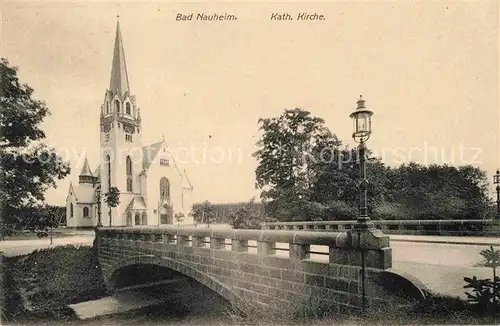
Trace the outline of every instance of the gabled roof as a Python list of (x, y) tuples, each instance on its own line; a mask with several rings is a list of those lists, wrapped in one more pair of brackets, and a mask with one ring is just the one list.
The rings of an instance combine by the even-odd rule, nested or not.
[(118, 94), (122, 98), (127, 93), (129, 93), (129, 84), (124, 52), (123, 43), (120, 28), (119, 22), (117, 22), (112, 66), (110, 82), (109, 90), (114, 94)]
[(94, 203), (95, 201), (95, 188), (88, 186), (83, 186), (85, 187), (78, 186), (80, 187), (73, 187), (73, 192), (75, 196), (77, 204), (78, 203)]
[[(143, 157), (143, 173), (147, 173), (147, 171), (156, 158), (160, 152), (162, 148), (168, 148), (167, 143), (163, 140), (156, 143), (146, 146), (142, 147)], [(169, 150), (168, 150), (171, 159), (174, 166), (182, 180), (182, 186), (187, 189), (194, 189), (189, 179), (185, 170), (181, 172), (173, 156)]]
[(183, 175), (183, 180), (186, 180), (185, 188), (191, 189), (192, 191), (193, 187), (193, 186), (190, 181), (187, 175), (187, 173), (185, 169), (184, 168)]
[(127, 211), (138, 210), (147, 210), (146, 204), (144, 198), (141, 196), (137, 196), (133, 198), (127, 206)]
[(70, 180), (70, 184), (69, 186), (67, 198), (71, 195), (76, 197), (76, 194), (75, 194), (73, 185), (71, 181)]
[(148, 170), (154, 160), (160, 151), (163, 146), (164, 142), (163, 139), (162, 141), (146, 146), (142, 146), (143, 160), (143, 168), (144, 170)]

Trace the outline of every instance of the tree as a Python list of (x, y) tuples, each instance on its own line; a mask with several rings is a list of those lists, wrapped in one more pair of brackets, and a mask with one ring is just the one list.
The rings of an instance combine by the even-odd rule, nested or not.
[(203, 203), (195, 205), (193, 205), (191, 212), (190, 211), (189, 216), (193, 217), (194, 221), (197, 223), (203, 223), (207, 224), (207, 228), (209, 225), (215, 221), (215, 207), (208, 201), (204, 201)]
[[(313, 200), (326, 205), (327, 219), (353, 219), (357, 214), (359, 191), (358, 187), (359, 181), (359, 152), (357, 148), (340, 148), (336, 147), (326, 158), (323, 154), (323, 159), (316, 160), (314, 167), (317, 176), (316, 181), (313, 187)], [(388, 200), (390, 196), (389, 190), (386, 186), (390, 168), (386, 167), (380, 158), (373, 157), (371, 150), (366, 150), (366, 156), (368, 187), (368, 204), (369, 214), (373, 217), (374, 208)]]
[(402, 165), (394, 170), (391, 183), (388, 187), (393, 188), (392, 199), (404, 208), (405, 214), (414, 219), (450, 219), (457, 218), (461, 219), (484, 218), (488, 215), (490, 201), (487, 195), (487, 177), (484, 171), (471, 166), (454, 167), (446, 165), (436, 165), (424, 166), (413, 162), (406, 165)]
[(230, 220), (232, 225), (234, 229), (260, 229), (260, 224), (262, 221), (262, 216), (255, 210), (254, 205), (255, 198), (251, 198), (249, 202), (239, 208), (236, 212), (232, 212), (230, 215)]
[[(40, 209), (44, 206), (45, 192), (49, 187), (56, 187), (56, 181), (65, 178), (70, 172), (69, 162), (64, 162), (54, 149), (41, 142), (46, 137), (40, 126), (44, 118), (50, 114), (49, 110), (45, 103), (33, 98), (33, 89), (19, 81), (16, 67), (11, 67), (7, 59), (1, 59), (0, 68), (0, 165), (0, 209), (2, 213), (1, 232), (2, 236), (12, 234), (14, 230), (26, 228), (28, 223), (35, 229), (43, 225), (43, 221), (32, 218), (29, 222), (30, 215), (26, 212)], [(35, 216), (40, 218), (40, 213)]]
[[(259, 164), (256, 170), (256, 184), (262, 191), (261, 196), (267, 207), (268, 213), (272, 216), (277, 216), (281, 221), (310, 216), (307, 212), (295, 211), (299, 207), (304, 207), (304, 203), (312, 202), (313, 187), (317, 177), (314, 166), (319, 154), (337, 147), (341, 144), (335, 136), (330, 132), (321, 118), (311, 116), (310, 112), (299, 108), (285, 110), (279, 117), (259, 119), (259, 128), (263, 133), (261, 139), (257, 142), (258, 150), (253, 154)], [(293, 211), (287, 212), (289, 208)]]
[(179, 226), (180, 224), (184, 219), (185, 215), (184, 217), (184, 213), (176, 213), (174, 216), (175, 219), (178, 223)]
[[(36, 222), (38, 237), (50, 236), (50, 244), (54, 243), (53, 242), (53, 229), (58, 227), (62, 219), (66, 217), (66, 207), (60, 206), (47, 205), (40, 209), (34, 210), (30, 215), (31, 219)], [(35, 225), (28, 223), (28, 227), (35, 231)]]
[(104, 202), (108, 205), (109, 209), (108, 213), (109, 215), (109, 224), (111, 227), (112, 223), (112, 208), (113, 208), (117, 207), (120, 203), (119, 196), (120, 198), (120, 193), (117, 187), (112, 186), (104, 196)]

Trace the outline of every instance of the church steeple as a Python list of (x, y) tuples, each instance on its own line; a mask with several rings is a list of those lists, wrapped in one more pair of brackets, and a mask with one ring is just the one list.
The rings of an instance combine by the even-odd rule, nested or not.
[(91, 171), (88, 161), (86, 156), (85, 155), (85, 160), (81, 171), (79, 177), (79, 183), (92, 183), (94, 178)]
[(129, 84), (124, 51), (122, 38), (121, 34), (119, 21), (117, 21), (114, 49), (110, 82), (109, 90), (114, 94), (118, 94), (122, 98), (129, 90)]

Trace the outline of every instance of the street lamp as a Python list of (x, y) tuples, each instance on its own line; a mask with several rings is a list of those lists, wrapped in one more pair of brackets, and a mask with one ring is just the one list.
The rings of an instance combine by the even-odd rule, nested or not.
[(359, 215), (357, 221), (358, 222), (356, 227), (361, 229), (368, 228), (370, 219), (367, 213), (367, 191), (368, 181), (366, 178), (366, 159), (365, 155), (366, 147), (365, 142), (370, 138), (371, 132), (371, 117), (374, 113), (365, 107), (365, 99), (364, 101), (361, 94), (358, 101), (356, 110), (349, 115), (353, 121), (353, 132), (352, 136), (355, 142), (359, 144), (358, 148), (360, 168), (360, 174), (359, 189), (360, 193), (359, 206)]
[(496, 184), (497, 200), (497, 219), (500, 220), (500, 171), (498, 168), (496, 172), (496, 173), (493, 177), (493, 183)]
[(101, 228), (103, 226), (101, 220), (101, 186), (99, 183), (96, 188), (97, 207), (98, 222), (96, 226), (97, 229)]

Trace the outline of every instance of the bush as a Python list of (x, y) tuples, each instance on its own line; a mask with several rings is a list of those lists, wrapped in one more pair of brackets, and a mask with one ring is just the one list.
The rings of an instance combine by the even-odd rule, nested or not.
[(500, 250), (495, 250), (491, 245), (489, 249), (481, 251), (480, 253), (486, 260), (485, 266), (492, 268), (493, 275), (492, 279), (477, 279), (475, 276), (471, 278), (465, 276), (464, 281), (468, 283), (463, 288), (471, 288), (473, 293), (466, 293), (468, 302), (478, 311), (490, 313), (500, 313), (500, 277), (496, 276), (496, 268), (500, 266)]
[[(23, 312), (29, 307), (31, 312), (38, 315), (57, 314), (69, 304), (101, 297), (105, 294), (105, 287), (100, 268), (93, 249), (89, 247), (77, 247), (70, 245), (35, 251), (28, 255), (11, 258), (9, 262), (3, 266), (5, 296), (4, 301), (9, 304), (1, 306), (6, 310), (5, 315), (11, 318)], [(20, 302), (20, 293), (24, 293), (25, 301)]]
[(1, 256), (1, 268), (0, 270), (2, 283), (1, 286), (2, 292), (1, 290), (0, 303), (1, 311), (0, 320), (11, 320), (15, 318), (24, 311), (22, 299), (20, 294), (19, 289), (15, 281), (14, 276), (17, 272), (13, 261), (11, 258), (7, 258), (0, 254)]
[(409, 219), (410, 216), (404, 212), (403, 208), (399, 204), (387, 202), (385, 202), (376, 206), (373, 210), (372, 214), (374, 219), (391, 220), (398, 220)]
[(260, 224), (262, 220), (261, 216), (253, 209), (253, 198), (251, 201), (241, 207), (234, 213), (230, 213), (230, 221), (234, 229), (260, 229)]
[(326, 214), (325, 220), (352, 220), (357, 218), (358, 212), (357, 208), (350, 205), (343, 201), (338, 200), (334, 200), (327, 203), (325, 210), (325, 216)]

